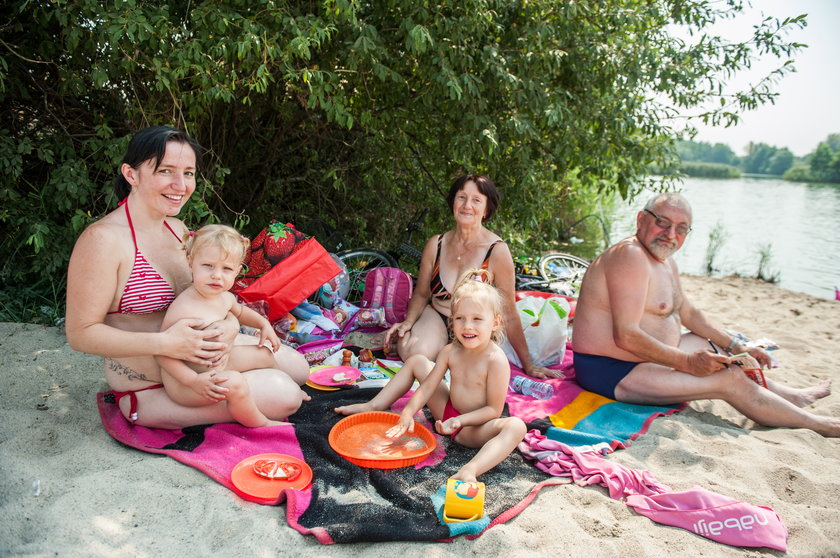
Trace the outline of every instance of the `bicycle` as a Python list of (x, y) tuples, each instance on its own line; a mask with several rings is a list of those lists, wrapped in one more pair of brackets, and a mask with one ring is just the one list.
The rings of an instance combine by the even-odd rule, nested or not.
[[(352, 302), (356, 302), (361, 299), (367, 274), (371, 270), (378, 267), (398, 267), (402, 256), (406, 256), (412, 261), (419, 264), (423, 253), (411, 244), (412, 235), (420, 229), (429, 209), (424, 209), (415, 215), (403, 231), (397, 250), (392, 252), (370, 247), (340, 251), (336, 255), (345, 264), (349, 277), (349, 287), (346, 299)], [(521, 264), (516, 273), (516, 290), (527, 290), (549, 292), (570, 297), (576, 297), (583, 276), (590, 262), (575, 255), (559, 252), (553, 252), (541, 256), (536, 267), (537, 275), (526, 272)]]
[(516, 275), (516, 290), (550, 292), (569, 297), (576, 298), (584, 275), (589, 265), (587, 260), (571, 254), (559, 252), (554, 252), (543, 255), (538, 261), (536, 272), (528, 268), (527, 264), (519, 263)]
[(348, 293), (343, 298), (353, 303), (360, 301), (364, 290), (365, 281), (368, 271), (378, 267), (399, 267), (399, 263), (403, 256), (407, 256), (411, 260), (419, 264), (423, 253), (412, 245), (412, 235), (421, 229), (429, 209), (419, 210), (403, 230), (400, 242), (395, 250), (391, 252), (371, 247), (338, 251), (336, 255), (345, 265), (349, 278)]

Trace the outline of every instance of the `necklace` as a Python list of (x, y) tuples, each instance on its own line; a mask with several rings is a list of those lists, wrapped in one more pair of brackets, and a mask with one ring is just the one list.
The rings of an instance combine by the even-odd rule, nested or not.
[[(456, 261), (460, 262), (463, 256), (468, 253), (470, 247), (469, 246), (467, 242), (463, 242), (461, 246), (461, 250), (460, 251), (456, 256)], [(453, 238), (452, 247), (455, 248), (455, 243)]]
[(464, 246), (464, 248), (456, 257), (456, 261), (461, 261), (463, 255), (468, 251), (468, 247)]

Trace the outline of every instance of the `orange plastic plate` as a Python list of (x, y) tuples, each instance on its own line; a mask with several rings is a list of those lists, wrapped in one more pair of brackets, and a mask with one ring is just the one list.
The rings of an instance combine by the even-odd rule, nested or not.
[(341, 420), (331, 429), (328, 439), (330, 446), (339, 454), (351, 462), (362, 467), (386, 469), (410, 466), (424, 460), (436, 447), (435, 436), (426, 428), (415, 420), (413, 432), (408, 432), (397, 438), (387, 438), (384, 433), (398, 422), (400, 416), (394, 413), (374, 411), (351, 415)]
[[(276, 504), (282, 491), (288, 489), (303, 490), (309, 486), (313, 477), (312, 469), (303, 461), (292, 456), (276, 453), (266, 453), (252, 456), (245, 459), (238, 463), (231, 472), (231, 480), (236, 492), (244, 499), (262, 504)], [(264, 459), (269, 459), (297, 464), (301, 469), (301, 474), (291, 481), (276, 478), (272, 479), (261, 476), (254, 471), (254, 462)]]

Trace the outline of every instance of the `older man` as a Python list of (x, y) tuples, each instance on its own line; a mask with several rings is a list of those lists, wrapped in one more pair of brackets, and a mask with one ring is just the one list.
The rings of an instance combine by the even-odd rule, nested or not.
[[(682, 245), (691, 229), (692, 213), (687, 200), (678, 194), (668, 193), (655, 196), (636, 217), (636, 234), (613, 245), (594, 261), (585, 275), (576, 309), (573, 340), (575, 370), (579, 383), (586, 389), (620, 401), (642, 404), (667, 404), (700, 399), (722, 399), (752, 420), (762, 425), (811, 429), (826, 436), (840, 436), (840, 419), (816, 415), (801, 408), (830, 393), (830, 380), (802, 390), (769, 381), (767, 390), (754, 383), (728, 355), (746, 352), (767, 368), (771, 359), (762, 349), (746, 347), (707, 319), (687, 298), (681, 287), (678, 268), (671, 257)], [(683, 326), (691, 332), (682, 335)]]

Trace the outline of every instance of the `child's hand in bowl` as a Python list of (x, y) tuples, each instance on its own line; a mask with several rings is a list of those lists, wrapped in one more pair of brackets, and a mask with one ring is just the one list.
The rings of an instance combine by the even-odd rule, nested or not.
[(405, 418), (407, 417), (400, 416), (399, 422), (395, 425), (386, 431), (385, 435), (389, 438), (397, 438), (402, 435), (407, 431), (413, 433), (414, 429), (414, 422), (412, 417)]

